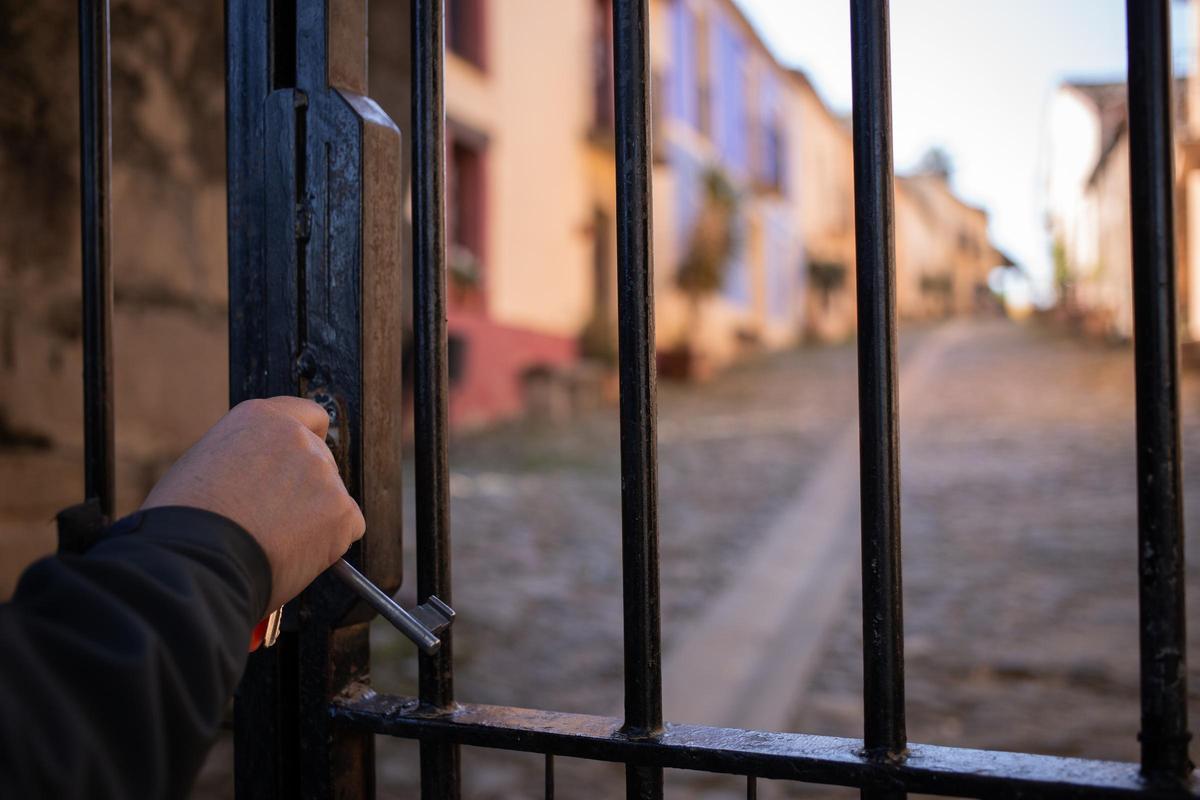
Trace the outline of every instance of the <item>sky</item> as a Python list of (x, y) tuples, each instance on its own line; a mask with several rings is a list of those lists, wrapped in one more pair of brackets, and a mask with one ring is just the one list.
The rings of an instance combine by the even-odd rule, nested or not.
[[(1023, 266), (1033, 279), (1036, 298), (1049, 299), (1051, 267), (1040, 190), (1040, 164), (1045, 136), (1044, 119), (1053, 90), (1065, 78), (1124, 80), (1126, 70), (1124, 0), (895, 0), (891, 3), (894, 151), (897, 171), (910, 170), (932, 145), (948, 150), (955, 167), (953, 186), (966, 201), (989, 209), (992, 241)], [(829, 105), (838, 113), (849, 113), (851, 102), (849, 0), (736, 0), (782, 64), (805, 70)], [(1176, 66), (1183, 66), (1193, 48), (1188, 4), (1173, 4)]]

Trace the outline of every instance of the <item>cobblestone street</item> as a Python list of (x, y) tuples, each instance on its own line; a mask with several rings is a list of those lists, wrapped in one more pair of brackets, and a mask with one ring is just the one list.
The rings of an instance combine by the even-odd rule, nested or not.
[[(604, 715), (618, 714), (622, 701), (619, 447), (616, 408), (605, 408), (561, 428), (525, 423), (454, 441), (451, 448), (456, 628), (457, 695), (477, 702), (546, 707)], [(772, 357), (733, 370), (701, 388), (663, 385), (660, 390), (660, 504), (664, 643), (667, 650), (719, 587), (732, 579), (756, 536), (821, 465), (823, 455), (855, 414), (854, 348), (842, 346)], [(464, 754), (467, 797), (534, 796), (541, 779), (541, 758), (467, 749)], [(412, 691), (416, 673), (409, 646), (389, 629), (375, 626), (375, 683), (392, 691)], [(395, 797), (412, 797), (415, 747), (387, 742), (379, 750), (406, 754), (380, 761), (380, 788)], [(588, 790), (572, 787), (573, 769), (560, 759), (559, 796), (604, 796), (594, 770), (586, 769)], [(600, 768), (612, 787), (624, 786), (621, 768)]]
[[(1132, 349), (1081, 343), (1035, 330), (991, 325), (978, 328), (971, 342), (948, 353), (937, 376), (931, 413), (937, 421), (902, 443), (908, 721), (911, 741), (1137, 761), (1138, 679), (1136, 580), (1136, 502)], [(796, 711), (795, 728), (816, 733), (860, 735), (861, 635), (857, 594), (848, 599), (846, 621), (832, 638), (804, 708)], [(1184, 482), (1189, 551), (1188, 616), (1193, 622), (1200, 611), (1200, 568), (1195, 559), (1200, 521), (1200, 380), (1186, 374), (1183, 395)], [(1200, 710), (1196, 668), (1200, 654), (1194, 634), (1190, 638), (1191, 714)], [(811, 796), (835, 796), (826, 789)]]
[[(976, 321), (939, 355), (912, 407), (902, 407), (903, 508), (909, 734), (911, 741), (1135, 760), (1138, 722), (1135, 576), (1136, 530), (1132, 349), (1082, 342), (1034, 325)], [(564, 426), (525, 423), (461, 438), (452, 445), (457, 694), (461, 700), (617, 715), (621, 706), (620, 518), (616, 411), (606, 408)], [(667, 655), (720, 589), (735, 582), (761, 534), (822, 467), (834, 442), (856, 418), (854, 346), (802, 349), (746, 364), (701, 387), (663, 386), (660, 396), (660, 478), (664, 646)], [(856, 736), (861, 734), (858, 577), (848, 587), (789, 727), (811, 733)], [(466, 798), (541, 797), (543, 758), (466, 748), (463, 755)], [(559, 798), (621, 797), (623, 768), (556, 759)], [(410, 693), (416, 681), (412, 649), (381, 624), (374, 635), (375, 684), (385, 691)], [(416, 797), (416, 747), (412, 743), (379, 740), (379, 796)], [(744, 780), (672, 774), (668, 797), (744, 797)], [(1184, 452), (1189, 466), (1200, 452), (1200, 381), (1188, 376), (1184, 393)], [(850, 797), (842, 790), (760, 782), (759, 797)], [(1194, 469), (1186, 473), (1191, 554), (1200, 524), (1200, 493)], [(902, 364), (935, 331), (902, 331)], [(1189, 577), (1191, 619), (1200, 607), (1195, 557)]]

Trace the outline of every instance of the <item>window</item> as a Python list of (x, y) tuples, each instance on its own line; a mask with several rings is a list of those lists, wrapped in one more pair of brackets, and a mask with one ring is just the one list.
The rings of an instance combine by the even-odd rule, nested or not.
[(670, 23), (674, 58), (669, 75), (670, 115), (706, 137), (711, 134), (711, 118), (710, 55), (712, 51), (709, 26), (702, 10), (686, 0), (672, 0)]
[(652, 156), (655, 163), (666, 163), (668, 159), (664, 122), (665, 118), (666, 94), (665, 88), (668, 84), (668, 81), (659, 70), (652, 70), (651, 75), (651, 132)]
[(696, 115), (695, 124), (696, 130), (705, 136), (712, 136), (712, 94), (710, 80), (711, 71), (709, 29), (705, 19), (698, 15), (692, 15), (693, 39), (696, 44), (695, 50), (696, 102)]
[(764, 130), (764, 143), (762, 166), (762, 178), (765, 185), (769, 188), (780, 192), (784, 192), (784, 175), (786, 164), (783, 133), (778, 122), (771, 122)]
[(613, 25), (612, 0), (593, 0), (592, 64), (593, 82), (593, 123), (596, 131), (613, 132), (615, 123), (614, 102)]
[(592, 234), (593, 238), (592, 257), (594, 313), (607, 325), (611, 319), (615, 319), (612, 285), (615, 272), (615, 262), (612, 251), (612, 218), (604, 208), (597, 208), (593, 211)]
[(616, 271), (612, 245), (613, 231), (613, 221), (611, 216), (603, 207), (597, 207), (593, 210), (591, 227), (592, 243), (592, 277), (593, 293), (591, 315), (581, 334), (580, 345), (582, 354), (607, 364), (616, 364), (617, 353), (615, 294), (614, 290)]
[(446, 41), (448, 49), (481, 69), (485, 67), (485, 29), (484, 6), (486, 0), (447, 0), (445, 7)]
[(486, 257), (486, 141), (481, 135), (452, 128), (448, 137), (447, 172), (447, 230), (449, 235), (448, 262), (449, 279), (455, 290), (452, 294), (462, 300), (481, 297)]

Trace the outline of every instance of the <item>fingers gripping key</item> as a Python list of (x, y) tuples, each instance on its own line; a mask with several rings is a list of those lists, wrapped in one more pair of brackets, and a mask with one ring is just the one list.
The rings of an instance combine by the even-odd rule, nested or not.
[[(406, 610), (384, 591), (343, 558), (338, 560), (329, 570), (342, 582), (416, 645), (424, 655), (434, 655), (440, 648), (442, 642), (437, 636), (452, 624), (455, 617), (454, 610), (435, 596), (431, 596), (411, 613)], [(251, 638), (250, 651), (256, 650), (260, 646), (271, 647), (278, 638), (282, 616), (282, 607), (273, 612), (255, 628)], [(331, 417), (330, 437), (336, 437), (338, 428), (336, 407), (327, 393), (321, 393), (311, 398), (324, 407)], [(328, 403), (322, 402), (327, 397)]]

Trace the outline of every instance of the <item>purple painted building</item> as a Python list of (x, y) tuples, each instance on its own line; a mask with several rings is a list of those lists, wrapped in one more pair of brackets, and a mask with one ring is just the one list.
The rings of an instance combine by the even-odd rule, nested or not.
[(702, 180), (709, 169), (718, 169), (738, 191), (737, 248), (727, 267), (720, 318), (730, 320), (731, 334), (742, 341), (784, 342), (800, 329), (805, 268), (796, 203), (788, 178), (788, 126), (799, 125), (798, 115), (788, 115), (788, 72), (775, 61), (731, 0), (666, 0), (670, 48), (665, 87), (665, 155), (674, 180), (673, 207), (667, 216), (678, 242), (688, 241), (704, 201)]

